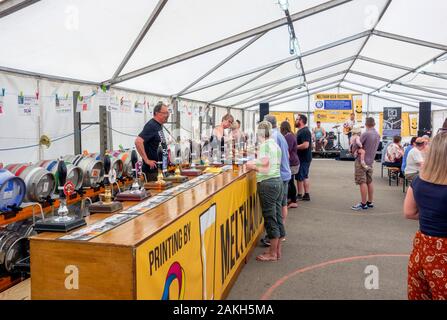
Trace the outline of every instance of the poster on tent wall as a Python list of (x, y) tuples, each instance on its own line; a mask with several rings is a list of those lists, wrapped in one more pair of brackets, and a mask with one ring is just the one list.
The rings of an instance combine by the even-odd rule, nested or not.
[(413, 136), (417, 136), (418, 126), (418, 114), (409, 114), (410, 130), (410, 135)]
[(315, 109), (314, 113), (315, 121), (320, 121), (323, 123), (342, 123), (349, 119), (351, 113), (353, 109), (353, 94), (317, 94), (314, 96), (315, 102)]
[(76, 112), (83, 112), (90, 111), (91, 109), (91, 97), (89, 96), (80, 96), (77, 102)]
[(132, 109), (132, 104), (131, 100), (126, 100), (128, 99), (121, 98), (120, 103), (120, 111), (123, 113), (131, 113)]
[(22, 116), (32, 116), (39, 115), (40, 111), (38, 100), (36, 96), (27, 95), (23, 96), (24, 95), (20, 95), (19, 97), (18, 95), (18, 107), (19, 115)]
[(134, 113), (141, 114), (145, 113), (144, 112), (144, 108), (145, 104), (140, 102), (136, 101), (134, 105)]
[(357, 96), (353, 96), (353, 112), (355, 113), (355, 117), (357, 122), (362, 122), (363, 103), (361, 95), (355, 95)]
[(72, 99), (68, 97), (60, 97), (56, 95), (55, 100), (55, 105), (56, 113), (60, 114), (64, 114), (71, 113), (72, 111)]
[(285, 121), (286, 121), (289, 123), (292, 130), (292, 132), (296, 132), (295, 124), (295, 120), (294, 113), (292, 112), (271, 112), (271, 114), (275, 116), (277, 121), (277, 126), (280, 127), (281, 123)]
[(112, 112), (119, 112), (120, 110), (120, 100), (116, 97), (111, 97), (110, 100), (109, 106), (107, 107), (107, 111)]
[(4, 96), (0, 96), (0, 116), (3, 116), (5, 111), (4, 108)]
[(99, 107), (100, 106), (106, 106), (108, 111), (109, 109), (108, 110), (110, 103), (111, 96), (110, 98), (110, 93), (99, 90), (96, 95), (95, 97), (96, 101), (96, 105)]
[(388, 137), (401, 136), (402, 122), (402, 112), (401, 107), (386, 107), (384, 108), (383, 117), (383, 137)]
[(327, 110), (315, 110), (314, 113), (314, 122), (319, 121), (322, 123), (343, 123), (348, 119), (350, 118), (350, 114), (352, 113), (352, 110), (346, 111), (346, 110), (339, 112), (341, 111)]

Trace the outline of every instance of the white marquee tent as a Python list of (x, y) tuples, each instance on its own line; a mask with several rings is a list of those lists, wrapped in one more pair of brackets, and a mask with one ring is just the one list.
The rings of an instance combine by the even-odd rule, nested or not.
[[(150, 108), (141, 114), (120, 112), (111, 113), (114, 146), (131, 147), (134, 138), (150, 115), (149, 109), (160, 99), (169, 103), (176, 99), (180, 106), (183, 135), (195, 136), (197, 129), (199, 111), (208, 106), (215, 108), (217, 120), (230, 109), (235, 118), (243, 120), (246, 130), (254, 126), (259, 102), (269, 102), (273, 111), (313, 112), (312, 94), (323, 92), (358, 93), (363, 95), (364, 109), (370, 113), (377, 113), (387, 106), (401, 106), (404, 111), (417, 112), (420, 101), (431, 101), (435, 130), (447, 115), (447, 35), (444, 31), (447, 2), (438, 0), (296, 0), (280, 1), (283, 6), (274, 0), (136, 0), (129, 1), (109, 0), (2, 0), (0, 4), (0, 29), (2, 48), (0, 55), (0, 96), (3, 92), (4, 113), (0, 115), (0, 161), (9, 162), (52, 158), (73, 152), (73, 113), (55, 112), (55, 97), (70, 97), (76, 90), (92, 102), (90, 108), (82, 113), (82, 122), (98, 121), (94, 102), (102, 85), (106, 85), (113, 96), (133, 103), (146, 101)], [(19, 116), (17, 104), (18, 96), (37, 94), (40, 109), (30, 116)], [(83, 149), (98, 151), (98, 127), (84, 126)], [(49, 148), (34, 146), (43, 133), (53, 138), (53, 146)]]

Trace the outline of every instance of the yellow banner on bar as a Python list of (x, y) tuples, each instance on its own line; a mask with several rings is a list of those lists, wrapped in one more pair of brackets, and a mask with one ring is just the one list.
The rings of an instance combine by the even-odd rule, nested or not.
[(237, 271), (245, 261), (246, 257), (263, 230), (263, 221), (261, 212), (257, 203), (256, 180), (254, 173), (249, 173), (245, 178), (237, 180), (207, 200), (137, 247), (136, 252), (136, 281), (137, 299), (170, 300), (187, 300), (196, 299), (201, 300), (222, 299), (232, 281), (237, 275)]

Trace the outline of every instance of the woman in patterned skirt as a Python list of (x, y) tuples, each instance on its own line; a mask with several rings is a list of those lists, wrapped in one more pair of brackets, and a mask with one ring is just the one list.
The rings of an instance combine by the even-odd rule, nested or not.
[(408, 265), (408, 299), (413, 300), (447, 300), (447, 130), (442, 130), (434, 138), (429, 152), (419, 177), (414, 178), (411, 186), (408, 190), (404, 204), (404, 213), (406, 218), (410, 219), (419, 220), (420, 229), (416, 234), (413, 244), (413, 250)]

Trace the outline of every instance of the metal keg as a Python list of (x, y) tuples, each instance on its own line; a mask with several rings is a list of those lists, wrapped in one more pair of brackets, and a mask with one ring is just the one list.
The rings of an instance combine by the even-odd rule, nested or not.
[(97, 187), (99, 183), (103, 180), (103, 162), (94, 158), (88, 156), (80, 155), (74, 156), (65, 156), (64, 160), (78, 167), (82, 170), (83, 174), (83, 180), (82, 187)]
[[(123, 161), (119, 158), (113, 156), (113, 153), (111, 156), (111, 168), (115, 170), (116, 174), (116, 178), (122, 178), (123, 176), (123, 172), (124, 168)], [(98, 153), (94, 153), (96, 154), (90, 154), (89, 156), (97, 160), (102, 160), (102, 158), (100, 154)]]
[(24, 182), (22, 178), (16, 176), (8, 170), (4, 169), (0, 169), (0, 211), (9, 211), (11, 207), (19, 207), (24, 199), (26, 192), (26, 187)]
[(13, 268), (15, 264), (29, 256), (29, 237), (38, 234), (34, 229), (33, 219), (26, 219), (28, 220), (23, 220), (12, 223), (6, 226), (3, 238), (0, 234), (0, 269), (9, 272), (13, 271)]
[(9, 272), (13, 271), (13, 265), (20, 260), (29, 256), (29, 242), (28, 237), (23, 237), (20, 233), (13, 231), (7, 231), (4, 235), (0, 241), (0, 270), (4, 271)]
[(30, 164), (11, 164), (6, 167), (6, 169), (10, 170), (14, 175), (23, 179), (26, 187), (26, 194), (24, 198), (24, 202), (41, 202), (43, 201), (54, 192), (56, 184), (54, 176), (47, 170), (38, 166), (34, 166)]
[(130, 155), (131, 151), (124, 151), (118, 150), (120, 151), (116, 151), (112, 152), (112, 157), (121, 160), (123, 164), (123, 171), (122, 176), (128, 177), (132, 177), (132, 166), (131, 159)]
[[(82, 187), (83, 179), (83, 171), (79, 167), (72, 164), (68, 161), (65, 161), (67, 169), (67, 181), (71, 181), (77, 190), (81, 188)], [(58, 160), (46, 160), (38, 163), (36, 164), (39, 166), (44, 168), (52, 173), (55, 177), (56, 181), (56, 184), (58, 187), (57, 168)]]
[(1, 237), (0, 242), (0, 270), (3, 271), (8, 271), (6, 268), (5, 263), (8, 250), (11, 246), (20, 236), (17, 232), (6, 230)]

